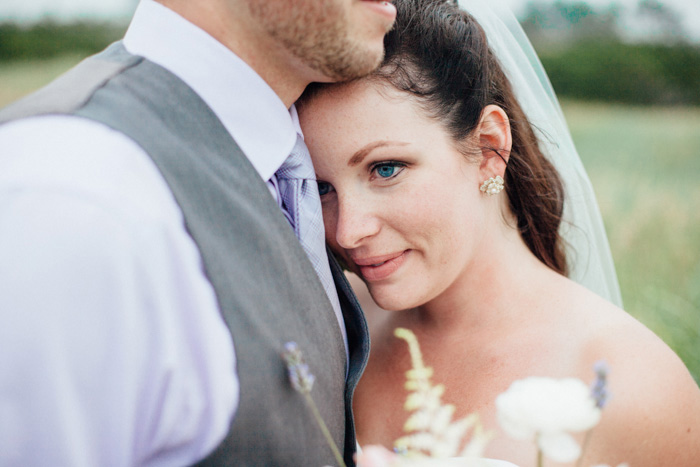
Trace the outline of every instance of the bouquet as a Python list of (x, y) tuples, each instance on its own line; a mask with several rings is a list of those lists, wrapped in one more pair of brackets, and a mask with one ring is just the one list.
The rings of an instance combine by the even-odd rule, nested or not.
[[(607, 382), (608, 368), (604, 362), (598, 362), (594, 368), (596, 377), (591, 387), (579, 379), (532, 377), (515, 381), (507, 390), (496, 398), (497, 419), (504, 432), (513, 439), (530, 439), (537, 445), (537, 466), (542, 467), (545, 458), (560, 462), (573, 462), (580, 458), (589, 439), (591, 430), (600, 421), (601, 411), (608, 399)], [(451, 465), (486, 467), (489, 461), (483, 459), (483, 453), (493, 434), (484, 430), (476, 413), (454, 421), (455, 406), (441, 402), (446, 387), (432, 382), (433, 369), (425, 365), (416, 336), (409, 329), (397, 328), (394, 335), (407, 342), (412, 366), (406, 374), (406, 388), (409, 392), (404, 407), (409, 413), (404, 429), (405, 435), (395, 441), (393, 453), (382, 447), (368, 445), (357, 459), (360, 467), (387, 467)], [(284, 355), (292, 385), (304, 395), (335, 455), (339, 465), (344, 466), (341, 454), (333, 443), (310, 395), (313, 378), (296, 344), (288, 343)], [(581, 447), (571, 435), (572, 432), (587, 432)]]

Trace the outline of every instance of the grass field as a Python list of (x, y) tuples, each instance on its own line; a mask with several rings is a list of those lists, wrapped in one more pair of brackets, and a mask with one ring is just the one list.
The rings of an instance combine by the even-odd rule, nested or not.
[[(696, 380), (700, 383), (700, 181), (700, 109), (668, 108), (643, 108), (564, 102), (563, 107), (575, 141), (594, 186), (605, 222), (621, 286), (626, 309), (660, 336), (681, 356)], [(60, 59), (0, 66), (0, 107), (47, 82), (78, 61), (80, 57), (67, 57)]]
[(81, 56), (68, 56), (50, 60), (36, 60), (5, 63), (0, 63), (0, 107), (4, 106), (10, 102), (38, 88), (52, 80), (66, 70), (80, 61)]
[(680, 355), (700, 384), (700, 181), (700, 109), (668, 108), (636, 108), (565, 102), (563, 107), (575, 141), (596, 191), (611, 245), (626, 309), (658, 334)]

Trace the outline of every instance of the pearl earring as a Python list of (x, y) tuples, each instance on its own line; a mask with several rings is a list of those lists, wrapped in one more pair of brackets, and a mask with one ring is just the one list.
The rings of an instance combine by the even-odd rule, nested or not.
[(485, 181), (483, 183), (480, 188), (480, 191), (486, 193), (490, 195), (494, 195), (500, 193), (504, 188), (504, 179), (500, 176), (495, 176), (497, 177), (492, 177)]

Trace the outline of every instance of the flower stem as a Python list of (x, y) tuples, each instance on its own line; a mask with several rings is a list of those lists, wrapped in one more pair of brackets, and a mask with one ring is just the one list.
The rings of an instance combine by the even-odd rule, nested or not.
[(307, 401), (319, 426), (339, 465), (339, 467), (346, 467), (343, 458), (336, 445), (332, 437), (330, 432), (327, 427), (313, 399), (309, 393), (304, 393)]
[(582, 444), (581, 450), (581, 454), (576, 464), (576, 467), (582, 467), (584, 454), (588, 444), (591, 436), (592, 430), (588, 430), (585, 435), (584, 440)]
[(542, 449), (540, 448), (538, 448), (537, 457), (537, 466), (539, 467), (543, 467), (543, 462), (544, 458)]

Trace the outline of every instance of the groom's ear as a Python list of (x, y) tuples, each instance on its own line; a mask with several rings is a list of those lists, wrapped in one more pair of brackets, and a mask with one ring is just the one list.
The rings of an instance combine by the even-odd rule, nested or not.
[(508, 116), (502, 108), (496, 105), (488, 105), (483, 109), (477, 129), (477, 134), (481, 152), (483, 157), (480, 166), (484, 179), (498, 175), (503, 176), (510, 153), (512, 144), (512, 136)]

